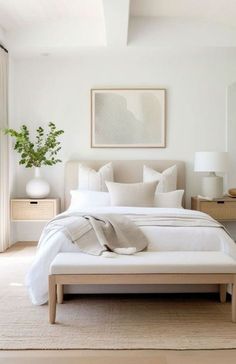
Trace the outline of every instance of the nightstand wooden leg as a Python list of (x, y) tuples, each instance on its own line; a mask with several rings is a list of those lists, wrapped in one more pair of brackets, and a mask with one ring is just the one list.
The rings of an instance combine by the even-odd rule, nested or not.
[(49, 298), (48, 302), (49, 308), (49, 321), (52, 325), (53, 324), (55, 323), (56, 315), (56, 285), (55, 278), (53, 275), (49, 275), (49, 279), (48, 294)]
[(57, 302), (60, 304), (64, 303), (63, 302), (63, 297), (64, 291), (63, 293), (64, 289), (64, 288), (62, 284), (57, 284)]
[(234, 277), (234, 282), (232, 286), (232, 322), (236, 322), (236, 274)]
[(219, 290), (220, 296), (220, 301), (221, 303), (225, 303), (226, 301), (227, 289), (227, 285), (225, 284), (220, 284)]

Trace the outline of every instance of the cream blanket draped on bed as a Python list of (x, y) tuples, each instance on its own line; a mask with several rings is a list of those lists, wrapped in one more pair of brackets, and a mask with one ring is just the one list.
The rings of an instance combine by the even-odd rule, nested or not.
[(222, 228), (226, 230), (223, 225), (222, 225), (207, 214), (201, 214), (201, 216), (197, 213), (195, 216), (193, 212), (191, 216), (179, 216), (178, 214), (174, 215), (173, 213), (166, 213), (161, 216), (153, 214), (154, 215), (138, 214), (126, 214), (127, 218), (138, 226), (155, 226), (188, 227), (218, 227)]
[(170, 215), (166, 214), (161, 217), (157, 215), (133, 214), (126, 215), (114, 214), (96, 214), (90, 215), (78, 213), (67, 212), (59, 215), (47, 224), (39, 241), (39, 245), (43, 244), (44, 240), (48, 234), (56, 233), (59, 231), (63, 232), (70, 240), (78, 246), (81, 252), (93, 255), (100, 255), (106, 251), (112, 251), (119, 254), (133, 254), (146, 248), (148, 244), (147, 239), (139, 227), (146, 226), (161, 226), (213, 227), (224, 227), (207, 215), (192, 217), (183, 217)]
[(93, 215), (86, 215), (66, 213), (58, 216), (48, 224), (44, 230), (39, 242), (41, 244), (48, 233), (62, 231), (72, 242), (76, 244), (82, 252), (94, 255), (100, 255), (106, 251), (112, 251), (119, 254), (133, 254), (146, 248), (148, 244), (147, 239), (141, 230), (128, 218), (124, 216), (111, 214)]

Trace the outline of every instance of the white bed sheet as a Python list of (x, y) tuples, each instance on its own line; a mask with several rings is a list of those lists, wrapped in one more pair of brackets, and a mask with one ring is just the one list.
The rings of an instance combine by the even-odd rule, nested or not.
[[(236, 246), (234, 242), (222, 228), (202, 227), (178, 227), (146, 226), (141, 228), (149, 242), (148, 251), (224, 251), (236, 260)], [(47, 237), (43, 244), (38, 246), (37, 253), (33, 263), (26, 277), (26, 283), (32, 303), (38, 305), (46, 303), (48, 299), (48, 275), (51, 262), (59, 252), (75, 252), (81, 254), (78, 247), (74, 244), (61, 232), (53, 233), (52, 231)], [(128, 207), (108, 207), (99, 207), (87, 209), (83, 212), (87, 214), (94, 213), (143, 214), (155, 214), (161, 216), (166, 213), (176, 215), (177, 213), (180, 217), (187, 216), (200, 216), (204, 213), (185, 209), (146, 208)], [(96, 259), (110, 259), (101, 256)]]

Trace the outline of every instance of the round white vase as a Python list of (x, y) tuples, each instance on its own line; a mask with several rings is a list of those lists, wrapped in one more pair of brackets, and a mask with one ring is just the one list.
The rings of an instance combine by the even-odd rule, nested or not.
[(34, 178), (29, 181), (26, 185), (26, 192), (29, 197), (34, 198), (44, 198), (48, 196), (50, 192), (50, 186), (48, 182), (41, 177), (41, 171), (39, 167), (35, 167), (35, 169)]

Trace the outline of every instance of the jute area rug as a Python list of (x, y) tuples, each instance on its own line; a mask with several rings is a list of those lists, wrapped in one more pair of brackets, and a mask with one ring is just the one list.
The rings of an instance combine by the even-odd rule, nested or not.
[(178, 350), (191, 349), (225, 349), (236, 348), (236, 324), (231, 323), (231, 313), (230, 303), (220, 304), (216, 295), (183, 295), (127, 296), (123, 295), (103, 296), (79, 296), (67, 299), (63, 305), (58, 305), (57, 318), (57, 325), (48, 324), (48, 306), (33, 306), (29, 300), (26, 290), (23, 284), (25, 274), (31, 262), (34, 247), (18, 247), (0, 255), (0, 349), (119, 349), (174, 349)]

